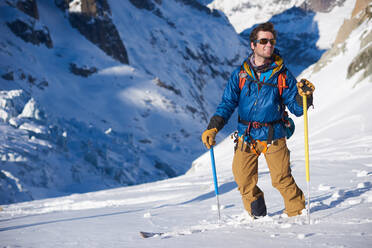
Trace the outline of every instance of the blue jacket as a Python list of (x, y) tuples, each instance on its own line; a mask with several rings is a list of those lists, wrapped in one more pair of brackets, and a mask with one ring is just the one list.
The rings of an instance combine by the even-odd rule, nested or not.
[[(238, 107), (238, 114), (241, 119), (250, 122), (270, 123), (282, 119), (286, 106), (290, 112), (297, 116), (303, 115), (303, 108), (297, 103), (296, 98), (298, 92), (296, 84), (298, 82), (285, 66), (281, 57), (274, 54), (274, 61), (268, 71), (261, 73), (259, 81), (268, 84), (272, 84), (274, 87), (267, 85), (263, 85), (260, 90), (257, 83), (255, 82), (256, 78), (255, 74), (246, 61), (243, 62), (242, 66), (234, 70), (227, 84), (223, 94), (222, 99), (214, 115), (222, 117), (226, 124), (236, 107)], [(250, 134), (253, 139), (263, 141), (268, 139), (268, 126), (263, 126), (262, 128), (250, 128)], [(273, 140), (285, 137), (286, 135), (284, 124), (283, 122), (278, 122), (273, 125), (274, 131)], [(284, 88), (281, 97), (277, 85), (278, 76), (283, 70), (286, 74), (286, 84), (289, 88)], [(247, 79), (241, 91), (239, 87), (240, 72), (243, 67), (247, 75)], [(238, 130), (239, 136), (243, 135), (248, 126), (238, 122)]]

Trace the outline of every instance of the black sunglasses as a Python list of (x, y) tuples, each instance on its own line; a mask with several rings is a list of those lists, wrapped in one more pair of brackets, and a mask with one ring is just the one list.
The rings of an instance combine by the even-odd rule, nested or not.
[(262, 45), (266, 45), (269, 41), (271, 45), (275, 45), (276, 44), (276, 40), (274, 39), (270, 39), (265, 38), (257, 40), (256, 39), (255, 43), (258, 43)]

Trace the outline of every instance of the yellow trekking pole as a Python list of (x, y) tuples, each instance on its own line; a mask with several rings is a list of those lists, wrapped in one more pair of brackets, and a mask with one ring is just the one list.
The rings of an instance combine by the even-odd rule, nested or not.
[(305, 159), (306, 171), (307, 191), (308, 195), (307, 200), (308, 198), (307, 208), (307, 212), (308, 224), (310, 224), (310, 181), (309, 162), (309, 151), (308, 132), (308, 125), (307, 106), (307, 96), (305, 95), (303, 95), (303, 102), (304, 122), (304, 126), (305, 146)]
[(299, 83), (297, 83), (297, 85), (299, 92), (303, 99), (303, 105), (304, 125), (305, 147), (305, 157), (306, 171), (307, 191), (308, 195), (307, 200), (308, 200), (307, 205), (307, 210), (308, 224), (310, 224), (310, 182), (309, 161), (309, 152), (308, 131), (308, 118), (307, 111), (308, 107), (307, 96), (311, 95), (314, 92), (315, 88), (313, 84), (307, 80), (305, 79), (301, 79)]
[(304, 119), (305, 149), (305, 157), (306, 171), (307, 193), (307, 220), (310, 225), (310, 179), (309, 158), (309, 136), (308, 132), (307, 111), (307, 96), (311, 95), (314, 91), (315, 89), (314, 85), (307, 80), (305, 79), (301, 79), (301, 80), (297, 85), (298, 91), (299, 93), (302, 97), (302, 105), (304, 109)]

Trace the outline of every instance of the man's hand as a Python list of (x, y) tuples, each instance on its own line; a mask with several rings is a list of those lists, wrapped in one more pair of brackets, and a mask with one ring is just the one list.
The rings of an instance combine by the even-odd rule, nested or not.
[(215, 139), (215, 137), (218, 131), (217, 128), (211, 128), (213, 129), (209, 129), (203, 132), (202, 137), (202, 141), (208, 150), (209, 149), (212, 148), (210, 147), (216, 144)]
[(315, 89), (315, 87), (312, 83), (305, 79), (301, 79), (300, 82), (297, 83), (298, 92), (300, 96), (307, 96), (312, 95)]

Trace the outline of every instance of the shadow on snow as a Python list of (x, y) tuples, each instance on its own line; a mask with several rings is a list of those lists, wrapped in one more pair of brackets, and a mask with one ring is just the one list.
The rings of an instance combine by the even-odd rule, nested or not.
[[(192, 203), (190, 202), (203, 201), (215, 197), (215, 192), (213, 191), (206, 193), (198, 196), (193, 199), (181, 203), (182, 205)], [(229, 183), (222, 184), (222, 185), (218, 187), (219, 191), (219, 194), (224, 194), (229, 192), (237, 187), (236, 183), (234, 182), (227, 182)]]
[(43, 221), (29, 224), (27, 224), (12, 226), (1, 228), (0, 227), (0, 232), (8, 231), (11, 230), (20, 229), (24, 228), (37, 226), (51, 224), (56, 223), (73, 221), (80, 220), (96, 218), (101, 217), (113, 216), (118, 215), (130, 213), (135, 212), (143, 211), (145, 209), (139, 209), (135, 210), (125, 211), (120, 212), (112, 213), (97, 215), (81, 217), (70, 218), (66, 219), (60, 219), (47, 221)]

